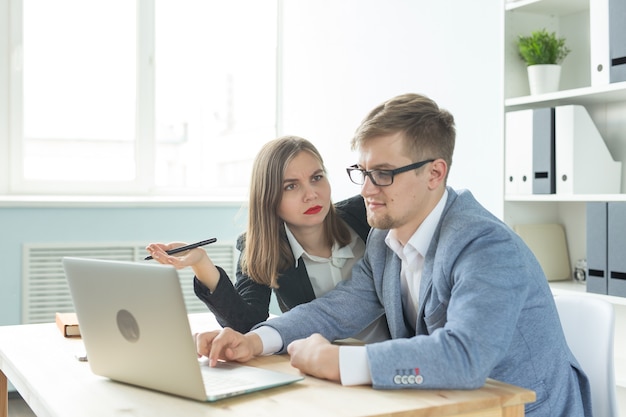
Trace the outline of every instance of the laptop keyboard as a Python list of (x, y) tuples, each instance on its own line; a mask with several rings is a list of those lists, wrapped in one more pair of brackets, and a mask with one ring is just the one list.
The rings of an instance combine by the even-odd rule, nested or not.
[(231, 376), (221, 373), (214, 374), (210, 372), (202, 372), (202, 377), (204, 384), (206, 390), (223, 389), (234, 388), (239, 387), (243, 387), (254, 384), (254, 382), (248, 379)]

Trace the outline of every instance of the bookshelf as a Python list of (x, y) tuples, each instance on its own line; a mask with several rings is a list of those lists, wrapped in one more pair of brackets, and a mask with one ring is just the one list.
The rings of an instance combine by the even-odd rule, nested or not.
[[(594, 0), (518, 0), (505, 2), (505, 49), (504, 53), (505, 89), (504, 112), (574, 104), (584, 106), (591, 116), (614, 160), (622, 161), (621, 191), (617, 194), (525, 195), (505, 195), (504, 200), (503, 216), (506, 223), (512, 226), (523, 223), (559, 223), (565, 227), (572, 271), (577, 260), (586, 258), (586, 203), (590, 201), (626, 201), (626, 81), (600, 85), (593, 83), (592, 50), (595, 46), (591, 36), (591, 20), (596, 15), (590, 12)], [(517, 55), (516, 37), (544, 28), (566, 38), (568, 46), (572, 51), (563, 63), (560, 91), (534, 96), (529, 95), (528, 83), (525, 65)], [(616, 313), (615, 349), (616, 377), (620, 402), (626, 401), (626, 298), (588, 293), (584, 284), (572, 281), (550, 282), (554, 295), (569, 293), (602, 298), (612, 303)]]

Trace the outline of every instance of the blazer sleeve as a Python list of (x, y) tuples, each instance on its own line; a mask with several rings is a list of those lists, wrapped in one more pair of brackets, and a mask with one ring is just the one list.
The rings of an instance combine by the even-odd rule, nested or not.
[(369, 268), (369, 262), (367, 254), (353, 267), (353, 274), (351, 279), (339, 283), (335, 288), (324, 295), (310, 302), (298, 306), (283, 315), (256, 326), (265, 325), (272, 327), (279, 332), (284, 343), (283, 348), (279, 353), (285, 353), (287, 345), (294, 340), (305, 338), (314, 333), (320, 333), (327, 339), (331, 341), (350, 337), (361, 332), (369, 325), (383, 315), (384, 311), (373, 282), (372, 274), (367, 272)]
[[(265, 285), (257, 283), (241, 272), (240, 259), (237, 264), (236, 278), (237, 282), (234, 286), (224, 269), (217, 267), (220, 273), (218, 285), (213, 293), (194, 276), (194, 290), (199, 299), (203, 301), (215, 316), (220, 325), (231, 328), (242, 333), (248, 332), (255, 324), (265, 321), (269, 316), (269, 306), (272, 289)], [(244, 249), (241, 236), (237, 244), (238, 250)]]

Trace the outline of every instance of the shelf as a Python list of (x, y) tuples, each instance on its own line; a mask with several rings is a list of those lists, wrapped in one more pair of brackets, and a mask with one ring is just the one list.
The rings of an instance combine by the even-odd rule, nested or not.
[(510, 98), (505, 100), (505, 111), (520, 110), (541, 106), (542, 107), (550, 107), (569, 104), (578, 104), (582, 105), (599, 104), (613, 102), (626, 101), (626, 82), (619, 82), (600, 86), (586, 87), (549, 93), (539, 95)]
[(626, 194), (549, 194), (542, 195), (536, 194), (532, 194), (530, 195), (505, 195), (505, 201), (510, 202), (595, 202), (618, 201), (626, 201)]
[(507, 1), (505, 5), (505, 10), (508, 11), (518, 10), (533, 13), (561, 15), (566, 15), (588, 9), (588, 1), (584, 0), (515, 0), (511, 1)]

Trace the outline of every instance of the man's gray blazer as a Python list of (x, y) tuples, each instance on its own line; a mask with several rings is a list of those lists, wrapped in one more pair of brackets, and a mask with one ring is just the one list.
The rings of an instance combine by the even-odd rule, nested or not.
[(280, 332), (286, 347), (292, 341), (318, 332), (331, 341), (356, 334), (381, 315), (386, 315), (392, 340), (366, 345), (367, 355), (374, 389), (474, 389), (482, 386), (488, 377), (535, 391), (538, 399), (526, 407), (526, 415), (552, 417), (592, 416), (588, 380), (567, 346), (547, 279), (532, 252), (512, 230), (481, 206), (468, 191), (456, 192), (449, 187), (447, 203), (425, 258), (421, 281), (416, 329), (408, 326), (403, 314), (400, 277), (401, 261), (384, 242), (387, 230), (371, 229), (364, 258), (355, 265), (352, 278), (324, 296), (265, 323)]

